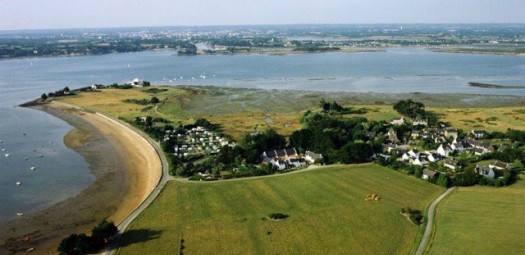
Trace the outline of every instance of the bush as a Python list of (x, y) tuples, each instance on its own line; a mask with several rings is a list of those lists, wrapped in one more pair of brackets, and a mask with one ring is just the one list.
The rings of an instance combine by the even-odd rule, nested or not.
[(57, 250), (59, 254), (68, 255), (79, 255), (89, 253), (93, 253), (103, 248), (119, 230), (117, 228), (112, 221), (103, 220), (100, 224), (92, 229), (92, 235), (88, 236), (82, 233), (80, 234), (73, 234), (66, 238), (61, 241)]
[(279, 213), (272, 213), (267, 216), (269, 219), (276, 220), (280, 220), (288, 218), (289, 216), (285, 214)]

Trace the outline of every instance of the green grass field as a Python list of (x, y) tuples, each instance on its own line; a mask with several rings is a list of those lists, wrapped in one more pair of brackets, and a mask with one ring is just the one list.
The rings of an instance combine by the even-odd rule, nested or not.
[(436, 223), (437, 223), (429, 254), (525, 254), (525, 181), (522, 180), (510, 187), (500, 188), (482, 187), (478, 186), (465, 188), (460, 188), (444, 200), (437, 208)]
[[(154, 204), (138, 217), (123, 237), (122, 247), (118, 254), (179, 254), (180, 246), (184, 245), (183, 254), (409, 254), (421, 227), (411, 223), (399, 213), (401, 208), (407, 206), (422, 210), (444, 190), (422, 180), (372, 164), (350, 166), (335, 166), (282, 176), (275, 176), (259, 179), (211, 183), (194, 183), (170, 182)], [(287, 219), (280, 221), (263, 220), (266, 215), (277, 212), (289, 215)], [(381, 197), (379, 201), (365, 202), (364, 197), (371, 193), (376, 193)]]

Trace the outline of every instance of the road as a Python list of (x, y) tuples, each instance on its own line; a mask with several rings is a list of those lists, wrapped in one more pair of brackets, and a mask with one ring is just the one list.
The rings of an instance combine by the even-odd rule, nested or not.
[(430, 236), (431, 236), (433, 226), (434, 214), (436, 206), (449, 194), (456, 188), (453, 187), (448, 189), (442, 194), (432, 202), (428, 210), (427, 219), (428, 219), (426, 227), (424, 233), (417, 250), (415, 254), (416, 255), (423, 255), (428, 244)]
[[(138, 134), (150, 144), (153, 148), (161, 161), (162, 169), (161, 177), (159, 181), (154, 189), (144, 201), (129, 215), (118, 225), (119, 234), (123, 233), (135, 219), (137, 217), (156, 199), (165, 186), (167, 182), (171, 179), (169, 173), (169, 168), (167, 160), (159, 144), (144, 133), (136, 128), (124, 122), (119, 120), (97, 112), (96, 114), (100, 116), (111, 120), (126, 128), (130, 129)], [(118, 248), (118, 242), (114, 242), (101, 254), (108, 255), (114, 254)]]

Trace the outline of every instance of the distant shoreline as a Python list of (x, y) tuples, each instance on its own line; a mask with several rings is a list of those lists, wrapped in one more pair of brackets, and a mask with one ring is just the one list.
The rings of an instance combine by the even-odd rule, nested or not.
[[(496, 55), (518, 56), (525, 57), (525, 53), (518, 53), (514, 51), (493, 49), (488, 50), (484, 49), (467, 49), (444, 47), (422, 46), (406, 46), (393, 45), (389, 46), (369, 47), (342, 47), (338, 50), (318, 51), (295, 50), (292, 48), (267, 48), (255, 47), (248, 50), (241, 50), (233, 52), (224, 52), (220, 51), (213, 53), (199, 52), (194, 55), (180, 55), (183, 56), (207, 56), (238, 55), (262, 54), (280, 56), (303, 54), (336, 53), (364, 53), (383, 52), (389, 49), (406, 48), (415, 48), (424, 49), (433, 52), (459, 54), (473, 54)], [(173, 49), (145, 49), (147, 50), (124, 52), (115, 52), (99, 54), (71, 54), (53, 55), (31, 56), (0, 58), (1, 61), (20, 59), (60, 58), (65, 57), (70, 57), (103, 56), (107, 55), (128, 54), (138, 53), (152, 51), (163, 51), (172, 52), (174, 56), (177, 56), (177, 50)]]
[(525, 86), (521, 86), (505, 85), (500, 85), (484, 83), (473, 82), (469, 82), (469, 85), (473, 87), (485, 88), (490, 89), (525, 89)]

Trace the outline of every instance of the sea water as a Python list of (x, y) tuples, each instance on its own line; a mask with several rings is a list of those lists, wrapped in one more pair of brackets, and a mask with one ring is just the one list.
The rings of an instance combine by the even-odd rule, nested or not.
[[(154, 84), (174, 85), (209, 85), (250, 88), (364, 92), (393, 93), (421, 92), (426, 93), (452, 93), (512, 95), (525, 96), (525, 58), (521, 56), (440, 53), (418, 48), (398, 48), (377, 52), (344, 53), (340, 52), (280, 55), (259, 54), (178, 56), (172, 51), (149, 51), (137, 53), (115, 54), (95, 56), (32, 58), (0, 61), (0, 141), (0, 149), (6, 149), (0, 155), (0, 223), (15, 217), (17, 212), (28, 213), (39, 210), (79, 193), (95, 180), (82, 157), (64, 146), (63, 137), (71, 128), (67, 123), (39, 111), (17, 107), (17, 105), (38, 97), (43, 93), (57, 90), (67, 86), (72, 89), (99, 83), (104, 84), (128, 82), (136, 77), (150, 81)], [(503, 85), (523, 86), (524, 89), (489, 89), (469, 86), (468, 82), (476, 82)], [(30, 166), (36, 166), (35, 172), (30, 170)], [(23, 185), (17, 186), (19, 180)]]

